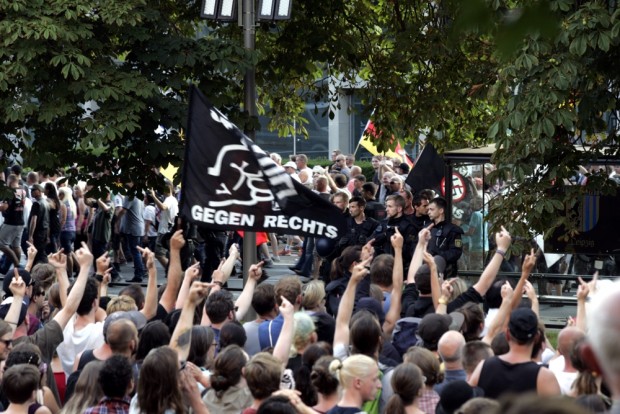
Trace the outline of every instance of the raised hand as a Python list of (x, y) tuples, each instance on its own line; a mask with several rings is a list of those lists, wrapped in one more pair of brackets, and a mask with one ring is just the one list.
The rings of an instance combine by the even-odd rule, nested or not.
[(66, 269), (66, 264), (67, 256), (63, 253), (63, 249), (61, 248), (60, 250), (55, 253), (48, 255), (48, 262), (52, 265), (57, 269)]
[(98, 274), (102, 274), (102, 275), (109, 269), (110, 265), (110, 258), (108, 253), (106, 250), (101, 256), (96, 259), (96, 273)]
[(184, 275), (185, 278), (190, 278), (191, 281), (199, 280), (200, 276), (200, 263), (194, 263), (194, 264), (188, 267), (185, 272)]
[(258, 282), (262, 276), (263, 270), (262, 270), (264, 263), (264, 261), (259, 262), (259, 263), (251, 265), (249, 269), (249, 276), (250, 278), (255, 280)]
[(17, 269), (14, 269), (14, 276), (10, 283), (9, 288), (14, 297), (24, 297), (26, 293), (27, 286), (19, 274)]
[(512, 241), (510, 233), (506, 230), (504, 226), (501, 226), (501, 231), (497, 233), (495, 237), (496, 241), (497, 248), (502, 250), (506, 252), (510, 246)]
[(186, 242), (183, 236), (183, 230), (176, 230), (170, 240), (170, 246), (171, 250), (180, 250), (182, 249)]
[(82, 247), (75, 252), (79, 266), (80, 265), (81, 270), (83, 268), (89, 268), (92, 264), (93, 260), (93, 256), (85, 242), (82, 242)]
[(207, 283), (199, 282), (194, 282), (191, 286), (188, 298), (191, 304), (197, 305), (202, 299), (207, 297), (209, 290), (212, 285)]
[(374, 255), (374, 246), (373, 248), (374, 239), (370, 239), (363, 247), (360, 256), (360, 258), (362, 261), (367, 259), (368, 258), (372, 259)]
[(395, 227), (395, 233), (391, 236), (390, 240), (391, 244), (394, 249), (402, 249), (404, 241), (404, 239), (398, 228), (399, 227)]
[(523, 261), (522, 266), (522, 273), (525, 274), (529, 275), (533, 269), (536, 264), (537, 258), (537, 257), (533, 248), (532, 247), (530, 254), (526, 255)]
[(356, 282), (360, 282), (363, 278), (367, 276), (370, 272), (369, 267), (372, 257), (370, 257), (361, 261), (354, 266), (352, 273), (351, 280)]
[(145, 262), (148, 269), (150, 269), (154, 268), (155, 264), (155, 256), (153, 252), (150, 249), (137, 246), (138, 251), (141, 253), (142, 257)]
[(293, 315), (295, 310), (293, 305), (286, 298), (282, 296), (281, 298), (282, 302), (280, 306), (279, 307), (280, 314), (282, 315), (284, 319), (291, 318)]
[(421, 243), (425, 245), (430, 241), (431, 237), (431, 229), (433, 228), (434, 224), (433, 222), (432, 224), (431, 224), (425, 228), (423, 228), (419, 231), (418, 236), (419, 243)]

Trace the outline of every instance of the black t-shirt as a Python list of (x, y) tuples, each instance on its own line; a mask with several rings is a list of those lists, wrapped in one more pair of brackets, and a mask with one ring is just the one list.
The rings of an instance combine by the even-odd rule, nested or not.
[(15, 189), (13, 198), (7, 200), (8, 208), (2, 213), (4, 218), (4, 223), (8, 225), (19, 226), (24, 224), (23, 212), (24, 208), (24, 200), (26, 196), (24, 189)]
[(341, 407), (337, 405), (331, 409), (326, 413), (329, 414), (357, 414), (361, 412), (363, 411), (359, 408), (353, 407)]
[(49, 207), (46, 201), (42, 199), (34, 202), (31, 210), (30, 217), (37, 217), (37, 221), (35, 227), (33, 235), (34, 238), (47, 238), (47, 233), (49, 226)]
[(452, 301), (447, 305), (447, 314), (457, 310), (459, 308), (469, 302), (478, 303), (483, 303), (483, 298), (473, 286), (470, 286), (468, 289)]

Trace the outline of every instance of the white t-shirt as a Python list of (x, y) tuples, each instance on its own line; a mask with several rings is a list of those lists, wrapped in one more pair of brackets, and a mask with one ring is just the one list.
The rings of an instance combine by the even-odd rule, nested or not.
[(174, 220), (177, 215), (178, 211), (178, 203), (177, 199), (173, 196), (167, 196), (163, 203), (168, 209), (158, 211), (159, 226), (158, 229), (158, 234), (168, 234), (170, 227), (174, 224)]
[(62, 364), (63, 369), (67, 377), (73, 372), (73, 366), (77, 355), (87, 350), (91, 350), (104, 345), (103, 328), (103, 322), (92, 323), (87, 325), (79, 331), (74, 331), (74, 326), (78, 315), (74, 315), (69, 321), (63, 332), (64, 340), (57, 348), (57, 352)]
[(306, 172), (306, 179), (305, 181), (301, 181), (301, 176), (300, 178), (300, 182), (311, 189), (313, 188), (313, 170), (308, 167), (306, 167), (301, 169), (298, 173), (300, 176), (302, 172)]
[(577, 378), (578, 372), (566, 372), (562, 371), (560, 372), (554, 372), (554, 376), (555, 375), (560, 387), (562, 395), (567, 395), (570, 391), (575, 380)]
[(144, 207), (143, 215), (143, 219), (146, 221), (150, 221), (149, 231), (148, 232), (147, 236), (150, 237), (156, 237), (157, 235), (157, 229), (155, 228), (156, 210), (155, 206), (153, 205), (148, 205)]

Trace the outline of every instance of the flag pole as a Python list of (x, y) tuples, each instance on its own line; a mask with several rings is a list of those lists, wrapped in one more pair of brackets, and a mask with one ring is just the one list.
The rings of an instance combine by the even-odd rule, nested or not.
[[(244, 48), (252, 53), (255, 48), (255, 19), (254, 0), (243, 0), (242, 19), (244, 38)], [(256, 93), (255, 68), (252, 64), (245, 72), (244, 81), (244, 107), (250, 117), (257, 116)], [(244, 286), (248, 279), (250, 266), (257, 262), (256, 233), (245, 231), (243, 241), (243, 274)], [(246, 127), (244, 132), (250, 139), (255, 140), (255, 131), (253, 127), (248, 127), (251, 123), (246, 123)]]

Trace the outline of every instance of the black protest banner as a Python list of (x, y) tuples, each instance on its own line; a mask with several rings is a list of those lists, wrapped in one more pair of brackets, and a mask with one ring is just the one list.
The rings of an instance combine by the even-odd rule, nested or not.
[(192, 86), (190, 90), (190, 105), (183, 174), (181, 212), (184, 217), (194, 223), (213, 229), (259, 231), (306, 235), (336, 239), (346, 232), (346, 223), (341, 212), (337, 208), (294, 180), (263, 151), (247, 137), (205, 98), (197, 88)]
[(445, 163), (441, 156), (440, 157), (432, 144), (427, 143), (416, 161), (414, 166), (405, 181), (412, 189), (414, 193), (424, 189), (429, 189), (438, 190), (445, 173)]

